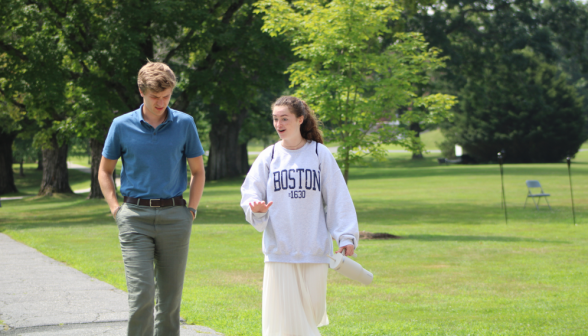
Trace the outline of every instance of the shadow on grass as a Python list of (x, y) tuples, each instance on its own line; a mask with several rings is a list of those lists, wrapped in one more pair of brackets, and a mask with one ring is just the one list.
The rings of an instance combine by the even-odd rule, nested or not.
[[(27, 220), (29, 221), (18, 223), (4, 223), (0, 222), (0, 232), (3, 232), (7, 230), (23, 230), (45, 228), (62, 228), (78, 226), (88, 227), (105, 226), (109, 225), (116, 226), (116, 224), (112, 221), (104, 221), (100, 222), (94, 221), (75, 221), (69, 222), (59, 221), (55, 222), (55, 221), (48, 222), (47, 220), (41, 221), (35, 221)], [(88, 216), (85, 217), (81, 216), (77, 219), (88, 219)]]
[[(504, 214), (499, 204), (487, 205), (454, 202), (450, 203), (428, 203), (421, 201), (396, 201), (372, 203), (368, 201), (356, 202), (356, 208), (360, 225), (365, 223), (390, 226), (403, 225), (435, 224), (478, 225), (504, 225)], [(5, 202), (0, 219), (0, 232), (9, 229), (27, 229), (47, 227), (91, 226), (96, 225), (116, 225), (110, 214), (106, 203), (102, 200), (89, 200), (79, 195), (73, 195), (62, 198), (34, 198), (18, 201)], [(242, 210), (238, 203), (203, 202), (194, 225), (205, 224), (239, 224), (248, 225)], [(564, 225), (571, 221), (571, 211), (539, 211), (524, 209), (510, 209), (509, 214), (509, 223), (515, 224), (536, 225), (560, 223)], [(586, 211), (576, 211), (577, 218), (583, 217)]]
[[(476, 225), (489, 224), (504, 225), (504, 213), (499, 204), (486, 204), (458, 202), (434, 203), (429, 203), (421, 201), (392, 200), (375, 205), (368, 201), (356, 202), (355, 205), (360, 226), (363, 223), (386, 225), (441, 224)], [(562, 225), (569, 225), (572, 221), (571, 208), (558, 207), (551, 211), (544, 209), (538, 211), (510, 205), (508, 215), (509, 223), (535, 225), (560, 223)], [(582, 218), (586, 215), (586, 211), (576, 209), (576, 218)]]
[(221, 208), (214, 209), (204, 208), (199, 208), (198, 213), (198, 219), (194, 223), (195, 225), (204, 224), (245, 224), (250, 225), (246, 222), (244, 213), (242, 209), (237, 205), (233, 210), (232, 206), (231, 209)]
[[(45, 228), (52, 227), (56, 228), (61, 227), (72, 227), (79, 226), (88, 227), (117, 225), (114, 219), (110, 218), (108, 212), (96, 215), (91, 214), (59, 216), (32, 216), (24, 220), (12, 220), (4, 218), (0, 220), (0, 233), (9, 230), (21, 230)], [(198, 218), (194, 223), (195, 226), (202, 225), (216, 224), (220, 225), (229, 224), (245, 224), (249, 225), (245, 220), (244, 216), (241, 211), (232, 211), (229, 213), (226, 211), (213, 211), (203, 215), (199, 209)]]
[[(225, 189), (221, 190), (209, 188), (209, 189), (204, 188), (203, 196), (202, 196), (204, 200), (208, 197), (215, 197), (234, 196), (239, 198), (239, 200), (241, 196), (239, 186), (240, 188), (240, 183), (238, 187), (236, 184), (234, 189)], [(186, 193), (184, 197), (184, 198), (188, 198), (190, 193)]]
[(206, 187), (219, 187), (230, 186), (234, 186), (238, 185), (240, 187), (242, 184), (245, 178), (244, 174), (243, 176), (236, 177), (232, 178), (227, 178), (219, 180), (210, 181), (206, 181)]
[[(53, 197), (33, 197), (21, 200), (3, 202), (2, 214), (0, 218), (0, 232), (10, 229), (17, 229), (22, 230), (49, 227), (61, 227), (111, 225), (116, 225), (104, 200), (88, 199), (81, 195), (60, 195)], [(222, 206), (209, 208), (199, 207), (198, 217), (194, 224), (247, 224), (242, 210), (237, 203), (233, 206)]]
[(449, 241), (464, 242), (481, 242), (485, 241), (492, 242), (502, 242), (506, 243), (521, 242), (542, 243), (565, 244), (571, 244), (571, 242), (565, 241), (546, 240), (526, 238), (515, 237), (493, 236), (472, 236), (450, 235), (433, 235), (426, 234), (422, 235), (410, 235), (402, 236), (401, 239), (409, 240), (413, 240), (433, 242), (445, 242)]
[(415, 160), (410, 159), (411, 155), (410, 153), (402, 153), (393, 155), (384, 161), (379, 161), (369, 158), (361, 163), (351, 165), (352, 168), (413, 168), (436, 167), (440, 167), (436, 158), (440, 156), (427, 156), (423, 159)]
[[(348, 179), (352, 180), (371, 179), (427, 177), (454, 177), (463, 175), (485, 177), (485, 176), (500, 177), (500, 174), (498, 165), (479, 165), (475, 166), (453, 166), (421, 167), (409, 169), (376, 168), (370, 169), (352, 168)], [(562, 163), (561, 165), (547, 164), (543, 165), (539, 164), (529, 165), (504, 165), (504, 172), (505, 176), (521, 176), (527, 179), (534, 178), (538, 178), (542, 176), (552, 176), (556, 175), (567, 176), (568, 172), (566, 165)], [(576, 169), (573, 175), (587, 175), (588, 173), (585, 169)]]
[[(350, 170), (349, 180), (375, 179), (411, 178), (414, 177), (453, 177), (466, 175), (483, 177), (490, 176), (500, 178), (499, 168), (498, 164), (462, 165), (439, 165), (435, 158), (428, 157), (422, 160), (412, 160), (404, 158), (392, 158), (383, 162), (379, 162), (374, 160), (368, 160), (365, 165), (353, 165)], [(506, 164), (504, 167), (505, 176), (521, 176), (527, 179), (558, 175), (567, 176), (568, 172), (566, 163), (560, 163), (536, 164)], [(207, 185), (218, 187), (223, 186), (239, 186), (243, 183), (244, 177), (225, 179), (217, 181), (207, 181)], [(588, 170), (584, 169), (588, 164), (588, 162), (573, 163), (582, 167), (573, 171), (573, 175), (588, 175)], [(216, 190), (213, 192), (208, 191), (212, 196), (230, 194), (230, 191), (224, 191)], [(411, 168), (409, 169), (395, 169), (397, 168)]]
[[(72, 216), (68, 216), (68, 220), (55, 220), (39, 218), (40, 219), (29, 219), (25, 221), (12, 221), (0, 220), (0, 232), (3, 232), (7, 230), (20, 230), (35, 229), (53, 227), (70, 227), (79, 226), (88, 227), (117, 225), (114, 221), (107, 217), (107, 214), (97, 216), (88, 215)], [(202, 216), (199, 211), (198, 220), (194, 222), (193, 226), (215, 224), (221, 225), (228, 224), (238, 224), (249, 225), (245, 220), (243, 215), (238, 216), (234, 214), (221, 216), (216, 215)]]

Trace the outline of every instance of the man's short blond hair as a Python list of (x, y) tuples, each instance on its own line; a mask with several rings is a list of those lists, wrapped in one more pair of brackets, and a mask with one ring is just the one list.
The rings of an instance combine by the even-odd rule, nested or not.
[(176, 84), (176, 78), (174, 73), (169, 66), (164, 63), (158, 62), (152, 62), (150, 61), (142, 67), (139, 72), (137, 81), (139, 89), (144, 93), (150, 90), (157, 93), (165, 90), (169, 88), (175, 88)]

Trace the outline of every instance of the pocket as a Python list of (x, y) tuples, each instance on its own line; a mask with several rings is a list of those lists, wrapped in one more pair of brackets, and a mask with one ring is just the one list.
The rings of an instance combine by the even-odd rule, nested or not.
[(120, 214), (123, 210), (125, 203), (123, 203), (119, 208), (117, 212), (116, 211), (115, 220), (116, 221), (118, 222), (118, 219)]
[(184, 208), (188, 215), (191, 223), (192, 222), (193, 222), (195, 218), (193, 216), (191, 211), (185, 206), (184, 207)]

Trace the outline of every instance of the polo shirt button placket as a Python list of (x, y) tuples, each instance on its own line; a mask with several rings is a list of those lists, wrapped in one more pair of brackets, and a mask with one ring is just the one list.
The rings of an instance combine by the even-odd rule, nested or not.
[(156, 129), (152, 127), (151, 128), (152, 132), (151, 143), (156, 143), (157, 141), (156, 134), (157, 136), (157, 129)]

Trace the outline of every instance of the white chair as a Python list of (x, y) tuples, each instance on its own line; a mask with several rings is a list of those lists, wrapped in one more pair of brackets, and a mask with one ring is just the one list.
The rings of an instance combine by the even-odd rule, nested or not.
[[(551, 210), (547, 197), (551, 196), (550, 195), (550, 194), (544, 192), (541, 185), (539, 181), (535, 180), (527, 180), (526, 183), (528, 190), (527, 199), (526, 197), (524, 208), (526, 208), (526, 205), (528, 198), (531, 198), (533, 201), (537, 210), (539, 209), (539, 204), (541, 197), (544, 197), (546, 202), (547, 202), (549, 209)], [(537, 188), (541, 190), (541, 192), (539, 193), (533, 193), (532, 189), (537, 189)], [(535, 202), (535, 198), (537, 198), (537, 202)]]

